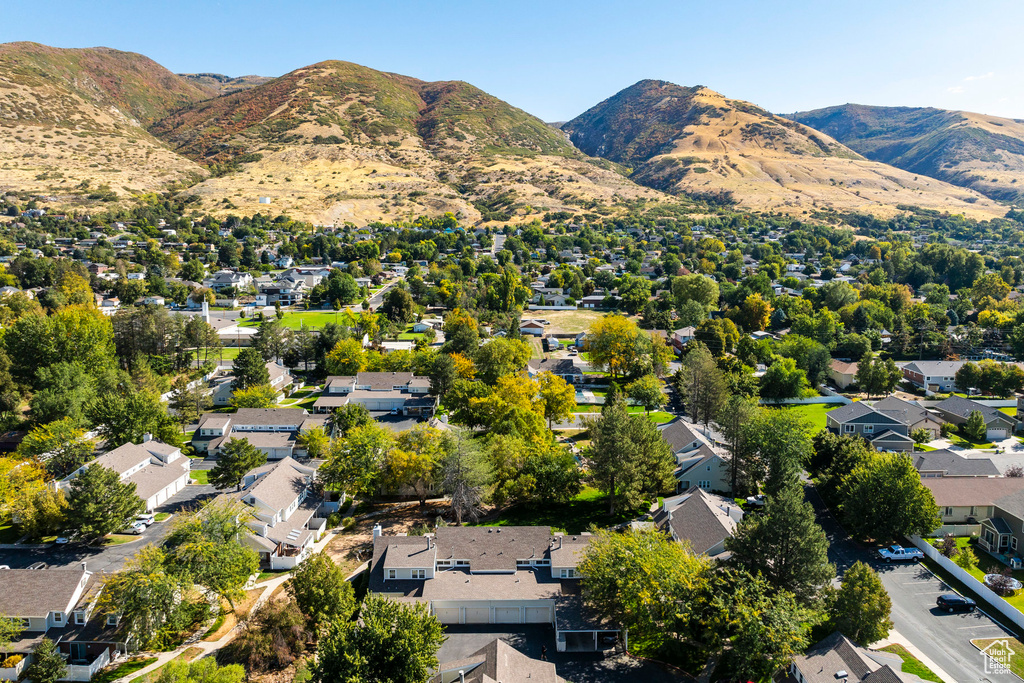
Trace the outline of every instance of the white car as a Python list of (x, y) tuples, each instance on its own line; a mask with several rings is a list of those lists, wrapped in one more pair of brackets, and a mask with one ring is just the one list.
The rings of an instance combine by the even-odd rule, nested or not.
[(147, 527), (151, 525), (155, 522), (155, 515), (151, 513), (143, 513), (145, 514), (140, 514), (136, 517), (136, 521), (145, 524)]
[(898, 545), (897, 544), (878, 550), (880, 556), (886, 563), (890, 563), (894, 561), (911, 562), (920, 562), (924, 557), (923, 552), (916, 548), (906, 548)]
[(747, 497), (746, 500), (747, 504), (757, 507), (763, 507), (766, 502), (765, 497), (762, 493), (757, 495)]
[(137, 535), (140, 535), (144, 533), (148, 527), (145, 523), (138, 521), (130, 526), (126, 531), (126, 533)]

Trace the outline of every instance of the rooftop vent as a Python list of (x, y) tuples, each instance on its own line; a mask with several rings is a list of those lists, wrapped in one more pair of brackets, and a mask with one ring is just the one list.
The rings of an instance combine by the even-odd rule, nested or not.
[(847, 671), (841, 670), (836, 672), (834, 676), (838, 680), (843, 680), (847, 679), (849, 675)]

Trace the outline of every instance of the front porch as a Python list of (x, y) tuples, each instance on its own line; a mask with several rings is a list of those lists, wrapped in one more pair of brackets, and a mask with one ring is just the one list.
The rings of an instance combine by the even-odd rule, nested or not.
[(981, 525), (981, 532), (977, 542), (978, 546), (990, 555), (1004, 564), (1009, 566), (1013, 569), (1021, 569), (1024, 565), (1024, 561), (1018, 551), (1018, 540), (1008, 523), (1002, 517), (992, 517), (983, 521)]

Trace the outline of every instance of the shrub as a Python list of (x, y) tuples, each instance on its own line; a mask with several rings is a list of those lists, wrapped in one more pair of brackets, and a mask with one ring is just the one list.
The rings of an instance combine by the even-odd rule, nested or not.
[(348, 531), (355, 527), (356, 521), (354, 517), (350, 516), (344, 518), (341, 523), (342, 528), (344, 531)]
[(340, 513), (336, 512), (330, 514), (327, 519), (327, 528), (334, 528), (338, 527), (341, 522), (341, 517)]
[(19, 664), (22, 660), (23, 656), (19, 654), (15, 654), (10, 656), (9, 656), (0, 663), (0, 668), (13, 668)]
[(295, 603), (279, 601), (263, 605), (248, 620), (237, 637), (218, 652), (218, 663), (235, 663), (244, 665), (250, 672), (280, 671), (288, 666), (304, 653), (306, 643), (310, 641), (312, 634), (307, 630), (305, 618)]

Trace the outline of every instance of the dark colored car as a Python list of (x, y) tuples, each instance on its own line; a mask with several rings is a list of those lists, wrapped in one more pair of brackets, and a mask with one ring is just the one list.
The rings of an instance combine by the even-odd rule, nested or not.
[(973, 612), (976, 608), (976, 604), (974, 600), (955, 594), (944, 594), (937, 598), (936, 603), (938, 607), (950, 613), (959, 612)]

